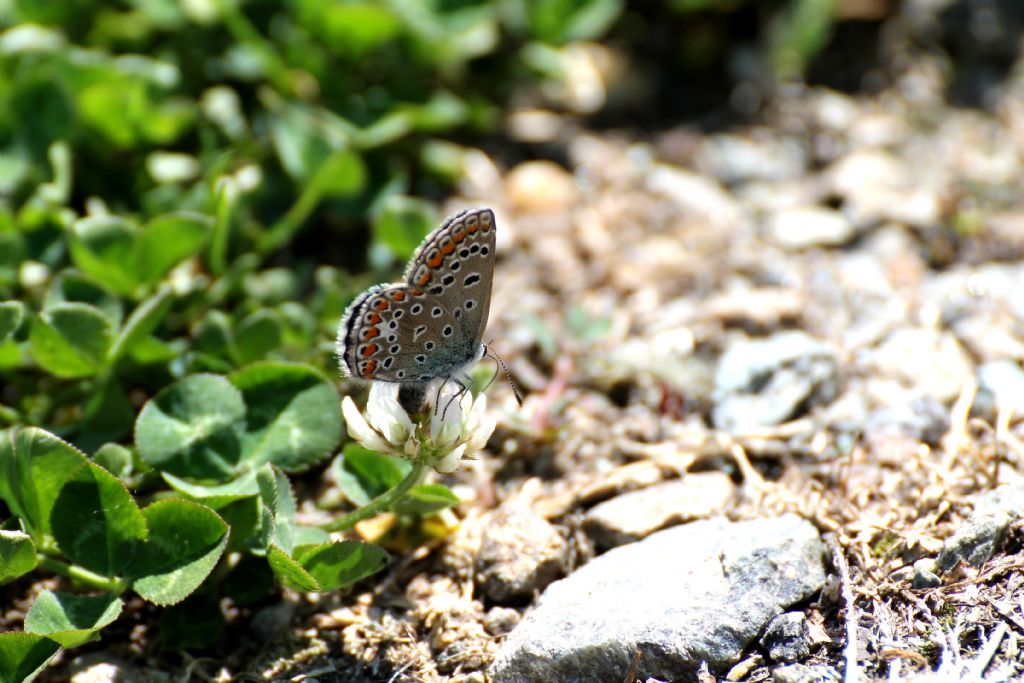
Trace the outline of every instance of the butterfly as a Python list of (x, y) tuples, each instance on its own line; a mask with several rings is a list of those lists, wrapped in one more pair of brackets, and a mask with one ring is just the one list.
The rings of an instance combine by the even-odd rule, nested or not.
[(350, 304), (339, 326), (337, 350), (343, 374), (355, 379), (400, 383), (399, 402), (411, 413), (421, 410), (428, 386), (436, 379), (453, 380), (467, 390), (468, 380), (461, 371), (488, 353), (482, 340), (489, 312), (495, 257), (495, 215), (488, 207), (463, 211), (452, 216), (425, 238), (408, 263), (402, 283), (371, 286)]

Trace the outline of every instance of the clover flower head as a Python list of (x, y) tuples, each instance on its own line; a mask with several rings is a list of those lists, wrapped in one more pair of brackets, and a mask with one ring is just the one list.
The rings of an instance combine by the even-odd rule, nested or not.
[(378, 382), (372, 384), (364, 418), (350, 397), (346, 396), (341, 404), (349, 434), (367, 449), (412, 460), (425, 460), (429, 466), (441, 473), (451, 472), (458, 468), (463, 457), (470, 457), (483, 448), (496, 426), (495, 418), (488, 415), (486, 397), (482, 394), (474, 398), (470, 391), (463, 391), (460, 396), (456, 386), (440, 393), (435, 406), (415, 420), (400, 406), (398, 399), (399, 384)]

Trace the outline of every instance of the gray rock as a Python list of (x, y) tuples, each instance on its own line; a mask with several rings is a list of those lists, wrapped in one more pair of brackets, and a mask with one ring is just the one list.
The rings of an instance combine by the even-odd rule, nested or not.
[(938, 557), (938, 567), (944, 571), (950, 569), (961, 561), (973, 566), (979, 566), (991, 558), (1002, 542), (1010, 525), (1024, 517), (1024, 484), (1001, 486), (993, 490), (971, 497), (974, 507), (974, 511), (965, 523), (946, 541)]
[(956, 398), (965, 384), (971, 380), (974, 374), (972, 363), (964, 348), (951, 333), (928, 328), (906, 328), (895, 331), (870, 354), (870, 361), (876, 373), (881, 377), (896, 380), (919, 395), (929, 395), (940, 401), (950, 401)]
[(845, 244), (855, 237), (856, 230), (852, 223), (840, 212), (826, 207), (795, 207), (772, 213), (765, 225), (767, 237), (775, 244), (789, 251), (795, 251), (817, 247), (833, 247)]
[(908, 437), (917, 441), (933, 445), (938, 443), (949, 428), (948, 409), (931, 396), (920, 396), (902, 402), (880, 407), (871, 413), (866, 422), (864, 431), (868, 438), (880, 436), (893, 436)]
[(698, 170), (718, 178), (722, 182), (729, 185), (758, 179), (765, 180), (781, 180), (799, 178), (804, 174), (808, 161), (808, 150), (797, 140), (771, 136), (758, 138), (727, 134), (709, 136), (698, 151), (696, 162)]
[(769, 623), (761, 639), (761, 645), (773, 661), (791, 663), (807, 658), (810, 654), (810, 647), (805, 631), (806, 617), (803, 612), (789, 612), (777, 616)]
[(773, 683), (840, 683), (843, 679), (836, 669), (827, 665), (817, 665), (811, 666), (800, 664), (792, 664), (787, 666), (779, 667), (773, 671)]
[(832, 401), (838, 393), (839, 373), (837, 360), (832, 348), (802, 332), (792, 331), (776, 334), (766, 339), (740, 341), (732, 344), (720, 359), (715, 381), (713, 419), (716, 427), (735, 433), (740, 433), (778, 424), (797, 417), (809, 408)]
[(733, 523), (719, 517), (657, 532), (644, 540), (613, 549), (547, 589), (534, 609), (504, 642), (489, 672), (495, 683), (524, 683), (532, 681), (621, 681), (637, 648), (641, 649), (640, 676), (672, 680), (691, 679), (703, 661), (719, 672), (734, 664), (767, 622), (793, 604), (812, 596), (824, 583), (824, 547), (813, 525), (793, 514), (775, 518)]
[(913, 568), (913, 574), (912, 587), (916, 589), (934, 588), (942, 585), (942, 582), (936, 572), (938, 571), (938, 565), (935, 559), (931, 558), (923, 558), (914, 563)]
[(599, 547), (606, 549), (641, 539), (660, 529), (671, 525), (711, 516), (721, 512), (734, 495), (734, 485), (728, 476), (718, 471), (688, 475), (683, 479), (670, 481), (639, 490), (623, 494), (597, 505), (588, 512), (584, 520), (585, 529)]
[(497, 513), (485, 530), (475, 564), (476, 582), (490, 599), (500, 604), (529, 597), (536, 591), (542, 589), (564, 572), (567, 544), (555, 528), (543, 518), (526, 509), (517, 508)]
[(490, 635), (497, 636), (503, 636), (511, 632), (521, 619), (521, 614), (515, 609), (508, 607), (497, 606), (492, 608), (486, 613), (483, 623), (485, 629)]

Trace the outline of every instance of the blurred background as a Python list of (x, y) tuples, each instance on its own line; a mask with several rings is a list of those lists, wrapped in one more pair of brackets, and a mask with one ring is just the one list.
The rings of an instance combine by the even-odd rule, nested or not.
[[(442, 201), (460, 192), (486, 204), (498, 176), (524, 162), (545, 159), (572, 168), (570, 145), (585, 132), (651, 143), (642, 154), (716, 177), (727, 190), (751, 178), (788, 179), (830, 163), (845, 149), (825, 127), (852, 127), (856, 111), (824, 103), (816, 124), (800, 120), (801, 92), (823, 92), (900, 102), (904, 112), (938, 131), (945, 107), (985, 110), (1014, 129), (1020, 117), (1020, 42), (1024, 5), (1010, 0), (650, 0), (339, 1), (127, 0), (121, 2), (0, 0), (0, 298), (28, 305), (9, 309), (0, 332), (0, 425), (30, 423), (55, 428), (87, 450), (129, 433), (133, 414), (152, 393), (175, 377), (203, 370), (222, 372), (265, 357), (311, 360), (333, 374), (331, 338), (348, 300), (367, 285), (391, 277), (442, 216)], [(175, 303), (161, 306), (115, 369), (99, 361), (103, 342), (76, 348), (73, 329), (81, 325), (110, 337), (123, 329), (127, 312), (169, 286)], [(1005, 187), (967, 200), (938, 195), (932, 215), (957, 228), (926, 240), (929, 263), (949, 262), (956, 249), (948, 244), (977, 227), (977, 203), (1007, 195)], [(511, 183), (505, 206), (529, 208), (557, 186), (542, 168)], [(55, 326), (31, 313), (65, 301), (88, 303), (105, 315)], [(760, 122), (786, 129), (786, 141), (759, 146), (735, 137), (706, 137)], [(884, 126), (861, 135), (883, 145), (904, 134)], [(844, 201), (826, 192), (821, 201), (834, 206)], [(585, 164), (572, 181), (587, 185)]]

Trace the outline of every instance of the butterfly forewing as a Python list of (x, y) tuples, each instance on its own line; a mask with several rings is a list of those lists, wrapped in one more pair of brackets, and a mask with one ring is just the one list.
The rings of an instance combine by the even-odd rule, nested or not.
[(426, 239), (411, 260), (405, 274), (406, 283), (373, 287), (356, 299), (349, 308), (339, 330), (338, 351), (348, 375), (364, 379), (408, 383), (426, 382), (439, 377), (448, 377), (458, 369), (476, 359), (487, 320), (493, 272), (495, 237), (494, 215), (488, 208), (460, 213), (449, 219)]

